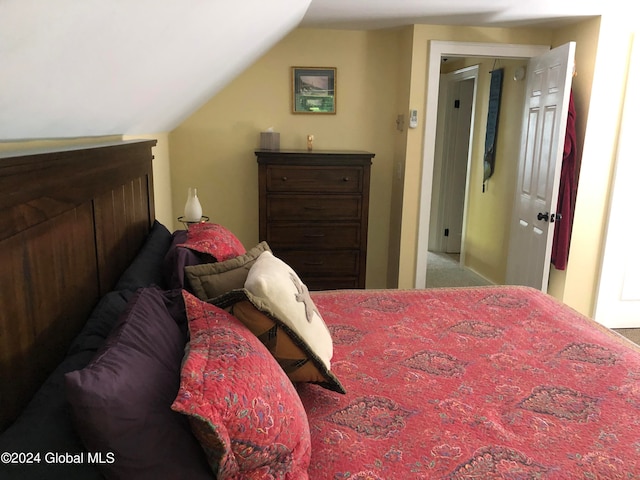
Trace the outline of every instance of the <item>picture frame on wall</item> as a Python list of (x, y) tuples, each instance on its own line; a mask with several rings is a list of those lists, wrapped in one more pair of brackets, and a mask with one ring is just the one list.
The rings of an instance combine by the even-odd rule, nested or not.
[(333, 67), (292, 67), (292, 112), (295, 114), (336, 114), (336, 79), (337, 69)]

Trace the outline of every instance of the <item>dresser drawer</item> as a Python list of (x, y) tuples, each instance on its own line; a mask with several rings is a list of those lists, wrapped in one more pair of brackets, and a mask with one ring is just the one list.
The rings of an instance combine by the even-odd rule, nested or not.
[(270, 224), (267, 228), (267, 235), (266, 240), (272, 248), (307, 248), (338, 249), (359, 248), (361, 239), (361, 228), (359, 224), (304, 225), (296, 224), (292, 225), (284, 224)]
[(342, 288), (364, 288), (366, 277), (366, 261), (371, 159), (375, 156), (372, 152), (357, 151), (257, 150), (256, 154), (258, 162), (259, 208), (259, 240), (267, 242), (275, 254), (292, 266), (311, 290), (320, 290)]
[(359, 253), (356, 251), (306, 251), (292, 250), (288, 251), (276, 252), (280, 258), (293, 268), (300, 276), (303, 280), (309, 278), (316, 276), (356, 276), (359, 270)]
[(266, 187), (268, 192), (293, 192), (356, 193), (362, 192), (363, 180), (363, 169), (359, 167), (340, 167), (332, 166), (328, 167), (308, 166), (284, 166), (274, 165), (267, 168), (266, 179)]
[(267, 219), (280, 221), (289, 220), (352, 220), (359, 221), (362, 214), (362, 196), (332, 195), (290, 195), (270, 194), (267, 200)]

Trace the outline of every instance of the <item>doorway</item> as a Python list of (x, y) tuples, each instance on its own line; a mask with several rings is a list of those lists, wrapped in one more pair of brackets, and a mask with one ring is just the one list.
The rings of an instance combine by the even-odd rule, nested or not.
[(433, 189), (432, 193), (429, 244), (428, 248), (430, 252), (458, 254), (461, 263), (464, 263), (464, 246), (463, 242), (469, 177), (468, 172), (471, 159), (472, 138), (475, 107), (477, 78), (479, 69), (477, 65), (453, 70), (441, 75), (433, 177)]
[(549, 50), (549, 46), (475, 43), (431, 41), (429, 49), (428, 74), (425, 114), (425, 128), (423, 150), (423, 164), (421, 184), (419, 217), (418, 224), (418, 246), (415, 275), (416, 281), (416, 288), (425, 288), (426, 282), (431, 212), (431, 203), (434, 185), (433, 181), (435, 161), (436, 129), (430, 127), (437, 124), (440, 83), (440, 68), (443, 57), (471, 57), (475, 56), (497, 58), (517, 58), (526, 59), (537, 56)]

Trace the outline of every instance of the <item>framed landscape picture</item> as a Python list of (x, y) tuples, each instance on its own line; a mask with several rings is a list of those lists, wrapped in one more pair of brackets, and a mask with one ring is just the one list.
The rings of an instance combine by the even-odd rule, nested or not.
[(293, 113), (317, 114), (336, 114), (336, 68), (316, 67), (292, 67), (292, 109)]

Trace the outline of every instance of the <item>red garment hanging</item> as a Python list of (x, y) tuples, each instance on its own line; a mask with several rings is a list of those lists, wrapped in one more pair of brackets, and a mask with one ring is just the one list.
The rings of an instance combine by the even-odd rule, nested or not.
[(561, 174), (558, 197), (557, 213), (561, 214), (561, 218), (555, 226), (551, 257), (551, 261), (558, 270), (565, 270), (567, 265), (577, 190), (579, 167), (577, 163), (575, 119), (576, 114), (574, 104), (572, 90), (570, 96)]

